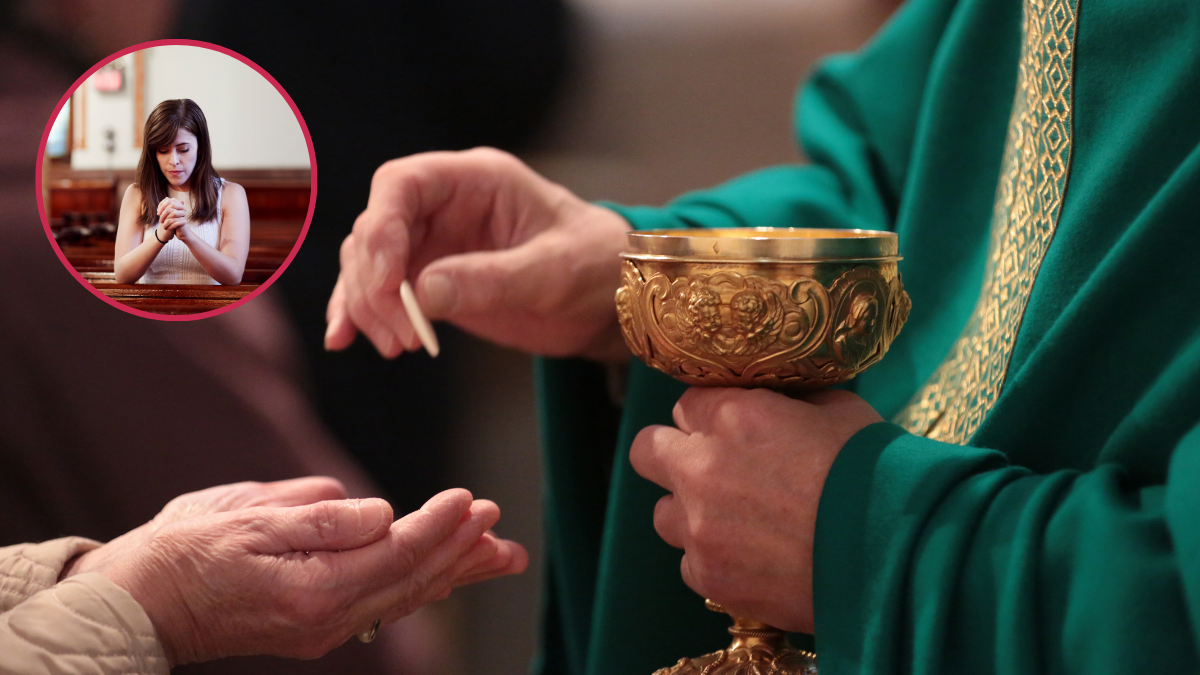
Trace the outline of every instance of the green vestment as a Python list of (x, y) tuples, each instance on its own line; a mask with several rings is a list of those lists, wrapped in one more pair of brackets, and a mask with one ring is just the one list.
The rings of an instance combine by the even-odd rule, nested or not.
[[(868, 426), (843, 448), (824, 486), (815, 541), (816, 648), (821, 673), (1175, 673), (1200, 671), (1200, 132), (1200, 3), (1187, 0), (909, 0), (865, 49), (826, 61), (799, 95), (797, 130), (811, 165), (770, 168), (656, 208), (617, 208), (636, 228), (761, 226), (852, 227), (899, 232), (903, 281), (913, 303), (910, 319), (884, 360), (854, 381), (854, 389), (892, 422)], [(727, 645), (726, 617), (710, 613), (679, 578), (680, 553), (655, 534), (651, 515), (662, 490), (634, 474), (627, 458), (632, 437), (647, 424), (666, 423), (683, 386), (635, 362), (622, 411), (607, 404), (600, 367), (579, 361), (543, 360), (539, 365), (547, 476), (548, 587), (540, 673), (639, 675)]]

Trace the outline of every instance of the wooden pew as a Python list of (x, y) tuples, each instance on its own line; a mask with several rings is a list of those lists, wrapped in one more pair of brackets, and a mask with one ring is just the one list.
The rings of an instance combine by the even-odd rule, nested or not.
[(105, 295), (129, 307), (149, 312), (170, 315), (185, 315), (215, 310), (239, 300), (258, 288), (258, 284), (245, 284), (236, 286), (188, 285), (169, 285), (94, 283), (95, 287)]
[[(261, 284), (271, 277), (280, 267), (290, 253), (303, 227), (303, 222), (294, 220), (282, 221), (263, 220), (252, 222), (250, 247), (245, 271), (241, 284)], [(114, 246), (112, 241), (99, 240), (72, 244), (60, 244), (60, 248), (74, 269), (95, 285), (99, 283), (114, 284), (113, 264)]]

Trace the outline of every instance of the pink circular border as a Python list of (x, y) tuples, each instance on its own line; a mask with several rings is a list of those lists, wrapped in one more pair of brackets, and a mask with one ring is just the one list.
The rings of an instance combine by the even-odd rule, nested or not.
[[(315, 211), (317, 192), (317, 167), (314, 147), (309, 130), (295, 102), (275, 79), (261, 67), (246, 57), (224, 47), (202, 41), (178, 39), (167, 39), (144, 42), (121, 50), (103, 59), (78, 78), (61, 99), (49, 119), (42, 136), (35, 169), (36, 197), (39, 213), (46, 235), (56, 254), (66, 269), (91, 293), (105, 302), (125, 312), (145, 318), (166, 321), (192, 321), (216, 316), (249, 302), (271, 286), (288, 267), (304, 242)], [(310, 164), (310, 202), (303, 227), (289, 254), (278, 270), (247, 296), (218, 309), (187, 315), (165, 315), (132, 308), (108, 297), (85, 279), (69, 262), (54, 238), (43, 197), (43, 185), (42, 164), (51, 127), (69, 98), (92, 74), (111, 61), (130, 53), (157, 46), (190, 46), (212, 50), (232, 57), (252, 68), (274, 86), (290, 107), (299, 123), (307, 144)]]

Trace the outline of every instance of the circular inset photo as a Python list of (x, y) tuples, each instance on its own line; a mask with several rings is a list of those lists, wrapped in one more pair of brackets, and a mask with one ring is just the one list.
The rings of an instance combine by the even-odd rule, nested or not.
[(167, 40), (141, 44), (114, 54), (85, 73), (63, 97), (44, 131), (39, 157), (37, 197), (45, 231), (63, 264), (91, 293), (118, 308), (143, 317), (168, 320), (189, 320), (214, 316), (255, 298), (285, 270), (302, 243), (316, 204), (316, 159), (308, 129), (293, 101), (269, 74), (241, 55), (213, 44), (183, 40)]

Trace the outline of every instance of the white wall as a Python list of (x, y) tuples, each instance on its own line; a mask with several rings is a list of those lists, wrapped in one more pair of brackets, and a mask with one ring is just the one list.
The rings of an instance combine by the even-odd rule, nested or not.
[[(162, 46), (144, 50), (146, 116), (160, 102), (167, 99), (190, 98), (202, 108), (208, 121), (215, 168), (219, 171), (229, 169), (308, 169), (309, 165), (307, 146), (299, 124), (287, 103), (269, 82), (247, 65), (230, 56), (203, 48), (186, 46)], [(141, 150), (134, 147), (134, 56), (122, 57), (127, 82), (120, 92), (110, 94), (94, 91), (90, 78), (83, 86), (87, 88), (83, 123), (86, 127), (85, 148), (73, 150), (71, 160), (72, 169), (131, 169), (136, 167)], [(115, 131), (115, 151), (111, 156), (105, 149), (105, 129)], [(136, 124), (140, 127), (146, 122), (143, 117)], [(75, 92), (77, 105), (81, 92)]]

